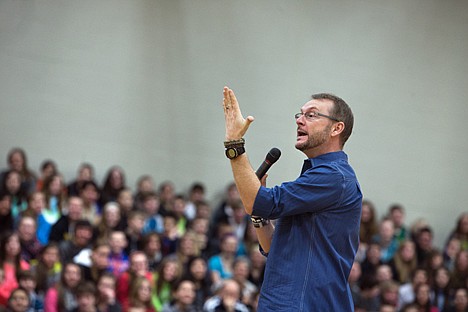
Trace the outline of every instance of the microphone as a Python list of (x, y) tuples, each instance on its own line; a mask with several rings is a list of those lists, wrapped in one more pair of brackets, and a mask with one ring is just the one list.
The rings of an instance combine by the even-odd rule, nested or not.
[(262, 178), (274, 163), (279, 159), (281, 155), (281, 151), (277, 148), (272, 148), (267, 154), (265, 159), (255, 173), (257, 176), (260, 181)]

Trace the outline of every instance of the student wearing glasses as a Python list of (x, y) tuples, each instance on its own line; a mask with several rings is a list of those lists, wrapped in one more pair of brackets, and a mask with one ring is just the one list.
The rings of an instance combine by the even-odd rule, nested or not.
[[(244, 119), (234, 92), (225, 86), (224, 90), (225, 140), (226, 154), (230, 161), (235, 181), (247, 214), (251, 215), (263, 253), (267, 256), (266, 269), (259, 300), (258, 311), (354, 311), (350, 289), (347, 281), (358, 247), (362, 194), (355, 174), (348, 162), (348, 157), (343, 151), (343, 146), (351, 134), (353, 125), (353, 115), (350, 108), (342, 99), (330, 94), (317, 94), (301, 107), (301, 111), (295, 115), (297, 134), (295, 147), (307, 156), (298, 179), (270, 188), (265, 187), (266, 179), (258, 180), (245, 152), (245, 142), (243, 138), (254, 118), (250, 116)], [(274, 225), (268, 220), (276, 220)]]

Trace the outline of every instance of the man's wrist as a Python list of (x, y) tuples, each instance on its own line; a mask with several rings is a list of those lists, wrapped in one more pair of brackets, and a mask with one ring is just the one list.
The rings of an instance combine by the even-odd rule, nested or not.
[(245, 140), (242, 138), (238, 139), (228, 140), (224, 141), (224, 144), (225, 148), (232, 147), (243, 146), (245, 144)]
[(270, 224), (270, 221), (267, 219), (260, 217), (255, 216), (251, 216), (251, 220), (254, 227), (257, 228), (262, 228), (262, 227), (267, 225)]
[(226, 149), (225, 154), (227, 158), (232, 160), (245, 153), (245, 147), (244, 149), (245, 141), (242, 137), (241, 139), (235, 140), (224, 141), (224, 145)]

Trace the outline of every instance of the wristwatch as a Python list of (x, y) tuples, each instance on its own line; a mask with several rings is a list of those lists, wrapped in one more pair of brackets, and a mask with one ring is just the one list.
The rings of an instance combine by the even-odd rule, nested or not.
[(228, 159), (234, 159), (236, 158), (240, 155), (246, 152), (244, 146), (240, 146), (234, 147), (234, 146), (232, 147), (227, 147), (225, 153)]

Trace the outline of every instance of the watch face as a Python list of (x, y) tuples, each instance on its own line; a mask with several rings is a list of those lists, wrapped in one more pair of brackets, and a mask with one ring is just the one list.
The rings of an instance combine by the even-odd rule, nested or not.
[(237, 150), (234, 148), (230, 148), (226, 150), (226, 153), (227, 157), (231, 159), (236, 157), (237, 155)]

